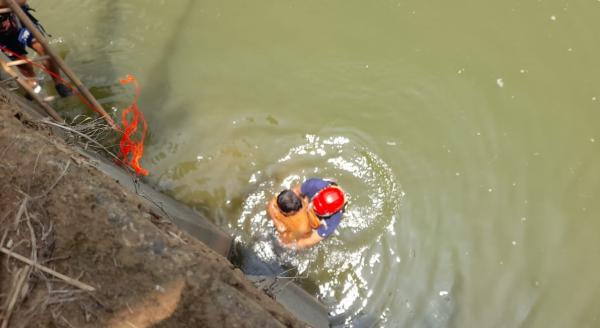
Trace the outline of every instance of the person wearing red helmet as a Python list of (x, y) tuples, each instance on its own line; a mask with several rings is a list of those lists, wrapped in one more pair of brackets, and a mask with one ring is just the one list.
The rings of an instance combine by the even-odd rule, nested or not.
[(316, 178), (312, 178), (305, 181), (302, 185), (300, 190), (302, 195), (310, 200), (309, 212), (311, 212), (320, 219), (321, 224), (317, 229), (313, 230), (313, 235), (298, 242), (299, 247), (309, 247), (316, 244), (334, 233), (341, 221), (347, 201), (344, 191), (333, 181)]
[(336, 229), (341, 221), (347, 200), (344, 191), (334, 182), (317, 178), (311, 178), (292, 190), (284, 190), (267, 205), (267, 211), (280, 235), (281, 244), (285, 247), (289, 248), (302, 249), (310, 247), (320, 242), (331, 235)]

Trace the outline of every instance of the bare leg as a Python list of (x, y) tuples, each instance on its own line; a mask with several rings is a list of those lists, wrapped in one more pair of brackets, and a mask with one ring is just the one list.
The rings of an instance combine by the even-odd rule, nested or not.
[[(54, 82), (56, 90), (61, 97), (66, 97), (72, 95), (72, 93), (66, 85), (62, 83), (60, 77), (60, 72), (57, 63), (52, 59), (50, 58), (44, 61), (44, 65), (48, 71), (54, 73), (50, 75)], [(30, 47), (35, 50), (41, 57), (47, 54), (41, 43), (35, 40)]]
[(25, 64), (21, 65), (18, 66), (19, 71), (23, 74), (22, 75), (26, 77), (28, 83), (32, 88), (35, 87), (36, 81), (36, 75), (34, 71), (33, 66), (30, 62)]
[[(58, 76), (59, 72), (57, 64), (50, 58), (44, 61), (44, 65), (46, 69), (55, 74)], [(40, 56), (45, 56), (46, 52), (42, 45), (38, 41), (34, 41), (31, 46), (31, 48), (35, 50)], [(51, 74), (51, 77), (56, 85), (61, 83), (59, 79), (55, 76)]]
[[(26, 82), (31, 89), (32, 89), (34, 93), (39, 93), (41, 90), (41, 88), (37, 82), (37, 80), (36, 75), (34, 71), (33, 66), (30, 62), (25, 64), (17, 66), (19, 70), (25, 78)], [(26, 95), (27, 98), (30, 99), (30, 95)]]

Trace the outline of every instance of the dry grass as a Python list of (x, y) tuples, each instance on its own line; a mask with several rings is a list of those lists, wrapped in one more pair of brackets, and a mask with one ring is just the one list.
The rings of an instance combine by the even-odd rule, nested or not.
[(86, 150), (91, 150), (97, 152), (103, 153), (116, 160), (119, 161), (118, 157), (115, 153), (118, 145), (116, 142), (116, 132), (101, 118), (91, 118), (79, 115), (70, 122), (64, 124), (55, 122), (48, 119), (42, 119), (35, 122), (37, 123), (59, 129), (63, 131), (65, 135), (64, 140), (69, 144), (78, 146)]
[[(39, 160), (44, 149), (41, 148), (36, 158), (30, 180), (24, 191), (14, 186), (17, 199), (12, 209), (0, 214), (0, 263), (4, 266), (0, 270), (0, 278), (11, 283), (4, 287), (0, 287), (0, 328), (16, 326), (26, 327), (28, 322), (11, 322), (14, 313), (24, 311), (29, 314), (26, 318), (31, 318), (33, 314), (50, 309), (56, 323), (66, 327), (73, 327), (61, 314), (61, 307), (65, 304), (80, 300), (87, 296), (93, 296), (94, 287), (79, 281), (79, 277), (73, 278), (60, 273), (50, 268), (52, 263), (64, 259), (56, 258), (46, 258), (52, 251), (54, 245), (52, 220), (46, 216), (43, 204), (48, 196), (67, 174), (72, 163), (69, 159), (58, 172), (55, 179), (45, 187), (39, 188), (36, 195), (30, 190), (35, 178)], [(64, 132), (65, 139), (69, 144), (76, 145), (84, 149), (105, 154), (119, 162), (118, 157), (114, 154), (116, 135), (114, 131), (101, 117), (95, 119), (80, 115), (65, 124), (59, 124), (49, 120), (39, 120), (34, 123), (59, 129)], [(45, 296), (41, 299), (30, 295), (36, 286), (45, 286)], [(3, 164), (0, 157), (0, 168), (15, 169)], [(87, 317), (90, 312), (86, 309), (82, 308)], [(0, 155), (10, 150), (1, 149)]]
[[(51, 306), (53, 311), (60, 320), (60, 308), (62, 304), (79, 300), (86, 293), (92, 292), (94, 288), (81, 282), (77, 279), (64, 275), (50, 268), (51, 263), (57, 259), (43, 258), (51, 254), (54, 242), (52, 238), (52, 223), (45, 215), (42, 205), (45, 199), (60, 182), (68, 172), (70, 165), (68, 161), (52, 183), (36, 195), (30, 195), (14, 186), (18, 201), (14, 205), (12, 209), (4, 213), (0, 218), (0, 252), (3, 267), (1, 271), (7, 275), (2, 279), (11, 283), (2, 288), (0, 296), (0, 328), (19, 326), (27, 326), (26, 322), (21, 321), (17, 323), (11, 321), (13, 315), (18, 310), (23, 309), (30, 314), (44, 310)], [(32, 290), (40, 284), (46, 287), (46, 296), (40, 300), (28, 299)], [(63, 320), (64, 325), (70, 325)]]

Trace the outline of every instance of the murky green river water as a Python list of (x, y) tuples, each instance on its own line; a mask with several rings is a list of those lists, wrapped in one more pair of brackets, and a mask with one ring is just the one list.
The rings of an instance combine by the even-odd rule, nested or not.
[[(32, 1), (57, 46), (105, 104), (125, 105), (129, 98), (117, 84), (117, 77), (135, 73), (143, 87), (142, 107), (152, 131), (144, 164), (153, 173), (149, 179), (171, 194), (209, 216), (266, 259), (296, 265), (309, 291), (330, 305), (338, 324), (357, 322), (365, 315), (378, 318), (377, 327), (599, 327), (600, 310), (600, 233), (600, 126), (600, 2), (590, 0), (570, 1), (450, 1), (266, 0), (244, 1), (218, 0), (124, 1), (58, 0)], [(278, 190), (312, 176), (336, 177), (351, 196), (351, 205), (337, 235), (310, 251), (295, 255), (273, 251), (270, 226), (263, 205)]]

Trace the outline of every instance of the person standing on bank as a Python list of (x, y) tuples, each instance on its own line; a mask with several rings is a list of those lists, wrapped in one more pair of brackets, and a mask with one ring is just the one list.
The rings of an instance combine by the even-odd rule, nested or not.
[[(27, 47), (31, 48), (41, 56), (45, 56), (46, 52), (41, 43), (33, 37), (32, 33), (24, 27), (14, 13), (9, 12), (0, 14), (0, 42), (1, 50), (12, 60), (16, 60), (27, 55)], [(37, 82), (32, 63), (27, 63), (18, 66), (19, 70), (28, 80), (29, 86), (37, 93), (41, 92), (41, 88)], [(23, 10), (37, 27), (39, 31), (45, 34), (45, 31), (36, 18), (30, 13), (33, 9), (29, 7), (26, 0), (16, 0)], [(72, 95), (72, 91), (56, 77), (51, 75), (57, 92), (62, 97), (66, 97)], [(59, 74), (58, 65), (51, 59), (44, 60), (44, 65), (48, 71)], [(0, 9), (5, 9), (9, 7), (4, 0), (0, 0)]]
[(272, 220), (279, 235), (279, 239), (284, 248), (303, 249), (315, 245), (331, 235), (337, 228), (343, 216), (347, 201), (344, 191), (334, 182), (317, 178), (312, 178), (307, 180), (300, 186), (290, 189), (283, 190), (279, 195), (271, 200), (267, 206), (267, 212)]

